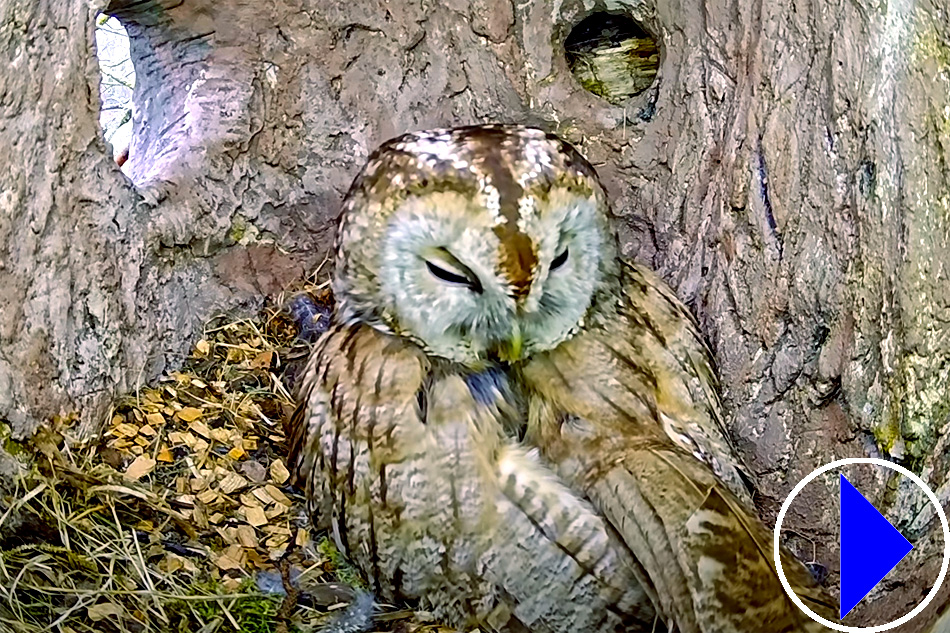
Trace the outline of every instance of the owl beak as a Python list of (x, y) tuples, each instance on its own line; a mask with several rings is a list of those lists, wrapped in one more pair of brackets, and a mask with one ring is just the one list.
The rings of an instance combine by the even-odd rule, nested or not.
[(515, 362), (521, 359), (523, 341), (521, 329), (518, 321), (513, 321), (512, 330), (510, 338), (508, 342), (506, 353), (507, 358), (503, 358), (508, 362)]

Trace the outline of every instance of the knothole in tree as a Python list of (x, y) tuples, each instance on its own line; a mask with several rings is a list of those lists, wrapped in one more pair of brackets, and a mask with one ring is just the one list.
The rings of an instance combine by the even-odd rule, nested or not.
[(645, 91), (655, 82), (660, 66), (660, 42), (643, 24), (624, 14), (608, 12), (595, 12), (584, 18), (572, 28), (564, 43), (564, 51), (571, 73), (586, 90), (614, 105), (623, 105), (628, 99)]

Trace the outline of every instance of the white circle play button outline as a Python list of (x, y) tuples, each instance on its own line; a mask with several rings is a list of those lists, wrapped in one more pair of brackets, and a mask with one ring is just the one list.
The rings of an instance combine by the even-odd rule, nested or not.
[[(847, 458), (832, 462), (813, 471), (795, 486), (783, 504), (777, 517), (774, 533), (773, 557), (780, 580), (786, 592), (795, 604), (810, 618), (829, 628), (847, 633), (875, 633), (889, 630), (903, 624), (919, 614), (935, 597), (947, 573), (950, 562), (950, 527), (946, 516), (935, 494), (917, 475), (900, 465), (879, 458)], [(910, 612), (895, 620), (884, 624), (868, 627), (849, 626), (827, 620), (807, 607), (792, 589), (783, 571), (780, 558), (780, 536), (782, 523), (792, 501), (804, 488), (809, 483), (820, 475), (831, 470), (854, 464), (870, 464), (892, 469), (909, 478), (924, 491), (935, 508), (940, 519), (944, 537), (944, 553), (941, 568), (934, 586), (922, 602)]]

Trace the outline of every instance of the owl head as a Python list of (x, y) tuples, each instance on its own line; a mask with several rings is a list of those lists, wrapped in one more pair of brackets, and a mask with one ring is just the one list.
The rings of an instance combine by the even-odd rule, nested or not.
[(430, 354), (475, 367), (493, 360), (515, 362), (531, 354), (554, 348), (573, 334), (616, 278), (615, 240), (609, 226), (605, 193), (589, 163), (570, 144), (540, 130), (515, 126), (474, 126), (407, 134), (384, 144), (372, 154), (346, 196), (337, 239), (336, 273), (333, 287), (338, 303), (338, 318), (345, 322), (361, 322), (414, 341)]

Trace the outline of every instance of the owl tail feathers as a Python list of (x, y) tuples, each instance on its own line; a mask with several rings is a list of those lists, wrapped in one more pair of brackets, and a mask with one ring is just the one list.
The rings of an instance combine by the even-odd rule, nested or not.
[[(824, 627), (808, 618), (787, 596), (779, 580), (772, 557), (772, 533), (713, 474), (708, 467), (685, 452), (669, 447), (646, 444), (628, 447), (606, 463), (612, 464), (587, 486), (590, 497), (620, 535), (644, 569), (657, 594), (657, 608), (669, 629), (682, 633), (778, 633), (826, 631)], [(812, 609), (824, 615), (833, 614), (832, 601), (825, 597), (805, 567), (786, 551), (782, 553), (783, 571), (794, 590)]]

